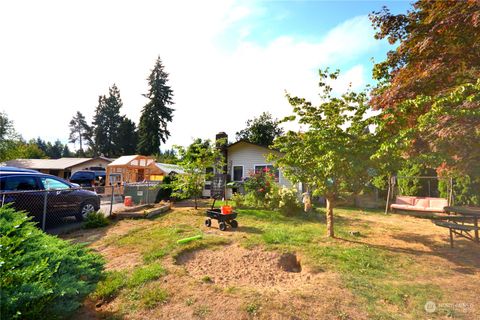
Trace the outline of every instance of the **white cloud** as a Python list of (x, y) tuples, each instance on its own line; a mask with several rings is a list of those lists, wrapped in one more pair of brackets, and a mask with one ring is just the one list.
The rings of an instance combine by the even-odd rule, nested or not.
[[(170, 127), (172, 135), (167, 144), (188, 144), (193, 137), (213, 138), (217, 131), (226, 131), (232, 139), (235, 132), (242, 129), (246, 120), (268, 110), (279, 118), (291, 112), (283, 91), (317, 100), (317, 70), (321, 67), (351, 62), (376, 46), (367, 16), (356, 17), (337, 26), (317, 42), (301, 41), (291, 37), (281, 36), (264, 45), (246, 41), (245, 36), (254, 32), (242, 21), (249, 18), (257, 8), (240, 5), (232, 1), (205, 2), (111, 1), (85, 1), (76, 3), (61, 1), (18, 1), (0, 5), (0, 30), (9, 30), (0, 35), (2, 46), (0, 54), (0, 106), (15, 122), (17, 130), (27, 138), (39, 136), (49, 139), (59, 138), (65, 141), (68, 136), (68, 122), (77, 109), (91, 118), (99, 95), (105, 94), (111, 84), (116, 83), (120, 89), (124, 105), (123, 112), (137, 122), (145, 99), (140, 95), (147, 90), (145, 79), (159, 53), (170, 75), (170, 83), (175, 93), (175, 115)], [(365, 85), (365, 70), (361, 64), (343, 72), (339, 89), (352, 81), (354, 89)], [(218, 41), (220, 35), (235, 28), (239, 30), (239, 38), (234, 48), (226, 49)]]

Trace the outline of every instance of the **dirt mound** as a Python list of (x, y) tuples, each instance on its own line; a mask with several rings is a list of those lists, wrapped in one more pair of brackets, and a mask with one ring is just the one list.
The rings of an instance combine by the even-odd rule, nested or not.
[(244, 285), (260, 287), (271, 286), (287, 286), (312, 283), (315, 279), (322, 275), (312, 274), (304, 269), (294, 253), (287, 253), (283, 254), (276, 252), (270, 252), (257, 249), (249, 250), (237, 245), (232, 245), (219, 250), (203, 250), (186, 253), (178, 257), (176, 263), (184, 266), (190, 275), (201, 280), (210, 281), (222, 285)]

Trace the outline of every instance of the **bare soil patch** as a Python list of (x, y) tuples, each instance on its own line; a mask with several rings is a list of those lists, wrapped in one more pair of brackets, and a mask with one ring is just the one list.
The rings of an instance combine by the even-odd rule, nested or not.
[(250, 250), (237, 245), (232, 245), (216, 250), (202, 250), (184, 253), (177, 258), (176, 263), (184, 266), (189, 275), (197, 279), (206, 279), (218, 285), (226, 286), (230, 285), (256, 287), (281, 287), (285, 288), (289, 287), (298, 289), (299, 285), (310, 285), (324, 277), (321, 273), (314, 274), (301, 266), (301, 262), (295, 253), (289, 253), (269, 252), (257, 248)]

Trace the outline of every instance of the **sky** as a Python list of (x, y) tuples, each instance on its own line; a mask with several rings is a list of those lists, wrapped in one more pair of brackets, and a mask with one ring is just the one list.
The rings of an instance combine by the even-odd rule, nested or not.
[[(78, 109), (91, 122), (99, 95), (105, 95), (114, 83), (119, 87), (123, 104), (121, 112), (138, 124), (142, 108), (147, 102), (142, 95), (148, 91), (146, 79), (159, 55), (169, 75), (169, 84), (174, 92), (174, 120), (168, 125), (171, 135), (163, 149), (176, 145), (187, 145), (196, 137), (214, 139), (216, 133), (225, 131), (234, 142), (236, 132), (244, 128), (246, 121), (267, 111), (278, 119), (290, 114), (292, 109), (285, 97), (286, 92), (318, 103), (318, 69), (341, 69), (341, 77), (333, 86), (339, 94), (351, 84), (354, 90), (360, 90), (372, 83), (371, 72), (374, 61), (383, 61), (391, 48), (386, 41), (375, 40), (368, 14), (386, 5), (394, 13), (406, 12), (411, 6), (408, 1), (198, 1), (157, 1), (85, 0), (81, 1), (17, 0), (0, 2), (0, 108), (14, 123), (15, 129), (27, 140), (38, 137), (48, 141), (60, 140), (66, 144), (69, 133), (68, 123)], [(298, 129), (292, 123), (287, 129)]]

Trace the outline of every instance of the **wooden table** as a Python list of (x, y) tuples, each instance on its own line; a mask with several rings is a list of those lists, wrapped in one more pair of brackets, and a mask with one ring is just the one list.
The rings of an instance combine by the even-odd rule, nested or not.
[[(462, 216), (467, 219), (473, 221), (473, 229), (472, 227), (470, 231), (474, 231), (474, 239), (470, 239), (478, 243), (479, 241), (479, 232), (478, 221), (480, 217), (480, 207), (470, 207), (452, 206), (448, 206), (444, 208), (445, 212), (449, 214), (453, 214)], [(463, 234), (460, 235), (464, 236)]]

